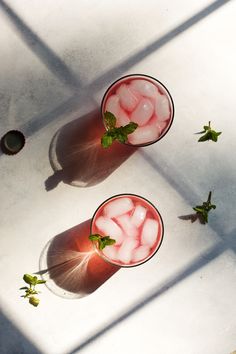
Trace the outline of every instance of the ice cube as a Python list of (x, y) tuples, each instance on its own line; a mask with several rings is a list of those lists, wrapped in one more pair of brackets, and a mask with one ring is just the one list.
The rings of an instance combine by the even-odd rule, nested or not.
[(150, 120), (149, 119), (148, 125), (153, 126), (157, 128), (159, 132), (159, 137), (163, 131), (166, 127), (168, 122), (166, 121), (159, 121), (156, 115), (154, 114)]
[(146, 216), (147, 210), (147, 209), (140, 205), (137, 205), (135, 208), (135, 209), (132, 216), (131, 217), (130, 222), (137, 227), (139, 227), (143, 222)]
[(135, 79), (130, 83), (130, 87), (134, 90), (141, 94), (143, 96), (153, 98), (158, 94), (158, 90), (156, 86), (147, 80), (141, 79)]
[(157, 123), (157, 127), (158, 126), (161, 133), (163, 133), (168, 124), (168, 122), (166, 121), (159, 121), (161, 122)]
[(126, 264), (130, 262), (132, 258), (132, 251), (138, 246), (138, 242), (136, 239), (132, 238), (127, 238), (122, 244), (119, 249), (118, 252), (117, 256), (120, 261)]
[(150, 248), (154, 246), (154, 245), (157, 240), (158, 230), (159, 228), (158, 223), (156, 220), (148, 218), (145, 222), (143, 228), (141, 236), (141, 243), (144, 245), (148, 245)]
[(107, 100), (105, 106), (105, 111), (106, 111), (113, 113), (117, 118), (120, 108), (119, 98), (118, 96), (114, 94), (115, 95), (111, 95)]
[(134, 110), (137, 105), (139, 101), (137, 97), (135, 95), (129, 88), (129, 86), (125, 84), (121, 84), (119, 88), (117, 89), (116, 94), (119, 96), (120, 100), (121, 107), (130, 112)]
[(104, 211), (105, 215), (109, 218), (113, 218), (119, 216), (128, 212), (133, 209), (134, 206), (132, 200), (129, 198), (125, 197), (121, 197), (109, 202), (108, 203), (104, 208)]
[(124, 126), (130, 123), (130, 120), (128, 115), (121, 107), (117, 115), (116, 116), (117, 120), (116, 125), (117, 127), (122, 126)]
[(130, 237), (136, 238), (138, 236), (138, 232), (137, 227), (133, 224), (131, 223), (131, 219), (128, 214), (124, 214), (116, 218), (116, 219), (118, 223), (121, 227), (126, 235)]
[(112, 220), (106, 217), (101, 216), (96, 219), (95, 224), (102, 234), (102, 236), (110, 236), (111, 238), (116, 240), (116, 245), (118, 245), (122, 243), (124, 237), (121, 228)]
[(140, 261), (144, 259), (149, 255), (150, 251), (150, 247), (146, 245), (143, 245), (139, 247), (134, 250), (133, 253), (132, 260), (136, 262)]
[(155, 112), (159, 121), (163, 121), (167, 120), (170, 116), (170, 110), (169, 101), (167, 97), (167, 96), (159, 94), (156, 100), (155, 105)]
[(142, 126), (146, 124), (153, 114), (154, 110), (154, 107), (151, 101), (147, 98), (143, 98), (139, 103), (135, 109), (131, 114), (130, 119), (131, 121), (136, 123), (140, 126)]
[(159, 137), (160, 133), (158, 126), (154, 125), (148, 124), (147, 125), (142, 127), (138, 127), (133, 133), (128, 135), (128, 142), (134, 145), (148, 143), (154, 141)]
[(117, 256), (117, 247), (110, 245), (112, 246), (106, 246), (102, 251), (104, 255), (108, 258), (112, 260), (116, 260), (118, 259)]

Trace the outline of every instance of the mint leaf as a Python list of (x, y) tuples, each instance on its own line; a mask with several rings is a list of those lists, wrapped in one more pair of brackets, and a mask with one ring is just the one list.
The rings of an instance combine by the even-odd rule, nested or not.
[(113, 239), (112, 239), (108, 236), (104, 237), (103, 236), (100, 240), (99, 245), (99, 249), (102, 250), (107, 246), (115, 244), (116, 241)]
[(105, 242), (103, 242), (102, 238), (99, 243), (99, 249), (102, 250), (104, 249), (106, 245), (105, 246)]
[(103, 148), (107, 148), (111, 146), (114, 140), (117, 140), (122, 143), (125, 143), (128, 139), (127, 135), (133, 133), (138, 126), (138, 124), (131, 122), (125, 126), (115, 127), (116, 123), (116, 117), (110, 112), (106, 111), (104, 114), (104, 118), (106, 129), (107, 127), (107, 132), (104, 133), (101, 139), (101, 144)]
[(206, 141), (211, 140), (214, 142), (217, 142), (218, 138), (218, 136), (223, 132), (217, 132), (211, 128), (211, 122), (209, 122), (209, 125), (202, 128), (205, 130), (196, 134), (204, 134), (198, 141), (198, 142), (202, 142)]
[(105, 124), (108, 129), (109, 130), (115, 128), (116, 124), (116, 118), (113, 113), (112, 113), (108, 111), (107, 110), (104, 114), (104, 118)]
[(36, 307), (39, 305), (40, 300), (37, 298), (33, 296), (32, 295), (29, 299), (29, 303)]
[(124, 143), (127, 141), (127, 134), (123, 133), (122, 129), (118, 131), (117, 130), (116, 138), (119, 142)]
[(110, 236), (105, 236), (107, 237), (103, 237), (102, 240), (105, 245), (106, 246), (115, 244), (117, 242), (115, 240), (110, 238)]
[(114, 139), (113, 138), (109, 133), (110, 132), (106, 132), (106, 134), (105, 132), (101, 139), (101, 143), (103, 147), (103, 148), (107, 148), (111, 146)]
[(98, 234), (91, 234), (89, 237), (90, 240), (92, 241), (96, 241), (100, 239), (102, 237)]
[(47, 282), (44, 280), (37, 280), (37, 284), (43, 284)]
[(34, 286), (37, 285), (38, 278), (36, 277), (38, 276), (33, 276), (32, 286), (33, 284)]
[(193, 210), (194, 210), (201, 213), (204, 211), (204, 208), (197, 206), (198, 207), (194, 207)]
[(27, 284), (32, 285), (33, 285), (34, 277), (28, 274), (24, 274), (23, 279)]
[(110, 236), (102, 236), (99, 234), (93, 234), (89, 236), (89, 239), (93, 242), (98, 242), (98, 248), (101, 250), (105, 248), (107, 246), (112, 245), (116, 243), (116, 240), (110, 238)]
[(206, 202), (203, 202), (203, 204), (199, 206), (198, 204), (196, 207), (193, 207), (193, 210), (197, 212), (195, 213), (200, 216), (206, 224), (207, 222), (208, 224), (208, 214), (210, 210), (215, 209), (216, 209), (216, 205), (212, 204), (211, 205), (211, 200), (212, 192), (210, 191), (208, 195), (208, 198)]
[(128, 135), (129, 134), (133, 133), (137, 128), (138, 126), (138, 124), (133, 122), (130, 122), (130, 123), (123, 127), (123, 129), (124, 133)]
[(211, 134), (209, 130), (207, 133), (200, 138), (199, 138), (198, 142), (200, 142), (207, 141), (211, 139)]

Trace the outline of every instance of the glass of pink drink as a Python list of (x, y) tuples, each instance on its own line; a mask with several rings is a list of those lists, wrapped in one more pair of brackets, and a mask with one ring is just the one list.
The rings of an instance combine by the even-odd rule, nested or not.
[(93, 216), (91, 224), (91, 234), (99, 234), (102, 236), (109, 236), (117, 242), (113, 245), (107, 246), (101, 251), (95, 243), (96, 250), (101, 257), (106, 261), (114, 265), (122, 267), (130, 267), (139, 265), (150, 259), (158, 250), (162, 242), (164, 230), (162, 218), (158, 211), (149, 201), (144, 198), (134, 194), (121, 194), (112, 197), (102, 203), (96, 211)]
[(137, 146), (144, 146), (149, 145), (161, 139), (169, 130), (173, 120), (174, 114), (174, 106), (172, 98), (166, 87), (159, 81), (147, 75), (137, 74), (133, 74), (122, 77), (113, 83), (107, 90), (103, 98), (101, 108), (103, 118), (106, 111), (113, 113), (117, 119), (115, 127), (124, 126), (132, 122), (137, 123), (138, 127), (133, 133), (128, 135), (128, 140), (125, 144)]

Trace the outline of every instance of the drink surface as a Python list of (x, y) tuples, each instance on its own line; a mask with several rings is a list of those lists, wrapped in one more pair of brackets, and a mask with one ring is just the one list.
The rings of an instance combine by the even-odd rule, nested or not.
[(133, 78), (128, 77), (118, 81), (108, 90), (103, 105), (103, 113), (108, 111), (114, 114), (117, 119), (116, 125), (117, 127), (126, 125), (131, 122), (137, 123), (138, 127), (132, 134), (128, 135), (128, 143), (135, 145), (147, 144), (155, 141), (165, 134), (169, 127), (173, 117), (173, 107), (167, 90), (160, 84), (157, 81), (139, 76)]
[(100, 252), (107, 260), (118, 265), (131, 266), (142, 263), (153, 255), (160, 245), (162, 239), (163, 229), (161, 219), (159, 214), (157, 211), (149, 202), (142, 198), (134, 195), (123, 195), (112, 198), (106, 202), (98, 209), (93, 218), (92, 227), (92, 233), (98, 233), (103, 236), (109, 236), (117, 241), (113, 246), (107, 246)]

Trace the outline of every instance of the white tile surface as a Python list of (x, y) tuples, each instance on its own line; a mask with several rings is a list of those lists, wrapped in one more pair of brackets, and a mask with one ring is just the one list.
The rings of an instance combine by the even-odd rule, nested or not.
[[(49, 354), (69, 353), (82, 344), (84, 353), (145, 353), (178, 354), (187, 353), (228, 354), (236, 349), (236, 314), (235, 299), (236, 287), (235, 198), (236, 163), (235, 153), (235, 67), (236, 58), (235, 25), (236, 5), (234, 1), (218, 1), (222, 6), (215, 10), (209, 1), (193, 1), (181, 0), (177, 2), (159, 0), (135, 1), (64, 1), (13, 0), (6, 2), (19, 18), (7, 16), (5, 4), (0, 0), (1, 31), (0, 36), (1, 51), (0, 62), (0, 131), (2, 136), (9, 129), (18, 128), (24, 131), (27, 139), (25, 148), (15, 157), (0, 155), (1, 188), (0, 223), (0, 310), (12, 325), (8, 325), (0, 320), (1, 334), (0, 352), (5, 354), (12, 353), (12, 342), (19, 348), (13, 326), (42, 353)], [(47, 241), (56, 235), (90, 218), (100, 203), (110, 196), (122, 192), (137, 193), (149, 199), (159, 208), (165, 223), (164, 241), (157, 255), (143, 266), (119, 271), (90, 296), (77, 300), (63, 299), (52, 294), (47, 288), (43, 288), (40, 305), (36, 310), (19, 298), (18, 288), (22, 285), (21, 278), (24, 273), (37, 271), (40, 254)], [(136, 152), (100, 184), (87, 188), (77, 188), (61, 182), (55, 189), (47, 192), (43, 183), (52, 173), (48, 157), (48, 150), (52, 137), (59, 128), (96, 108), (107, 86), (121, 75), (137, 72), (153, 75), (167, 86), (174, 99), (176, 111), (174, 123), (167, 136), (156, 144)], [(211, 215), (208, 226), (181, 220), (177, 216), (190, 214), (192, 206), (202, 201), (211, 188), (217, 208)], [(217, 144), (211, 143), (198, 144), (194, 133), (210, 120), (222, 134)], [(33, 348), (22, 340), (22, 353), (32, 353)], [(192, 17), (196, 23), (192, 26), (187, 21), (178, 33), (178, 26)], [(98, 337), (88, 345), (83, 345), (84, 341), (98, 333)], [(210, 5), (211, 14), (201, 10)], [(112, 323), (113, 327), (103, 333), (103, 329)], [(179, 34), (169, 39), (165, 33)]]

